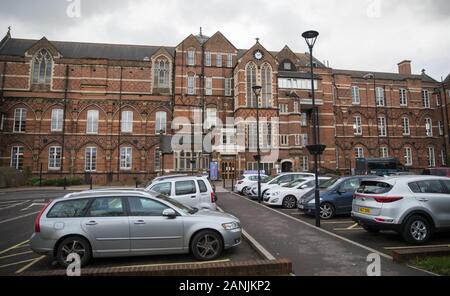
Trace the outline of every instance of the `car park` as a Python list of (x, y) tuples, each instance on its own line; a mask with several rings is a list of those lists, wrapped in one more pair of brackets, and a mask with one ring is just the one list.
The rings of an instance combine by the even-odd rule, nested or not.
[(183, 204), (200, 209), (205, 209), (216, 210), (216, 197), (214, 189), (206, 177), (192, 176), (170, 176), (151, 183), (146, 189), (148, 191), (154, 191), (172, 198)]
[[(315, 185), (315, 178), (310, 177), (306, 178), (298, 179), (287, 184), (267, 190), (263, 197), (263, 203), (270, 206), (283, 206), (284, 208), (291, 209), (296, 208), (298, 200), (306, 193), (310, 191)], [(331, 179), (330, 177), (319, 177), (319, 184)]]
[[(256, 174), (244, 174), (236, 181), (236, 185), (235, 186), (234, 191), (239, 193), (244, 194), (258, 181), (258, 175)], [(262, 181), (269, 177), (265, 174), (261, 174), (260, 177)]]
[(388, 178), (362, 181), (354, 197), (352, 209), (353, 219), (369, 232), (377, 232), (381, 230), (394, 230), (401, 234), (405, 241), (414, 244), (422, 244), (428, 241), (435, 231), (450, 230), (450, 178), (434, 176), (399, 176)]
[[(280, 186), (301, 178), (309, 177), (313, 177), (316, 175), (309, 173), (283, 173), (273, 178), (269, 178), (265, 180), (261, 184), (261, 196), (264, 196), (265, 192), (271, 188)], [(252, 199), (254, 199), (258, 197), (258, 185), (256, 184), (251, 187), (249, 195)]]
[(194, 209), (180, 203), (176, 200), (155, 192), (151, 192), (124, 190), (106, 190), (98, 191), (94, 190), (73, 194), (54, 200), (45, 206), (36, 218), (33, 235), (30, 240), (31, 249), (36, 253), (56, 257), (58, 263), (64, 266), (68, 265), (68, 254), (75, 253), (79, 255), (82, 265), (86, 265), (91, 258), (108, 257), (142, 256), (146, 255), (191, 253), (197, 260), (212, 260), (220, 256), (223, 250), (239, 245), (241, 241), (241, 230), (240, 221), (232, 215), (215, 211)]
[[(325, 220), (333, 218), (335, 215), (350, 214), (352, 210), (353, 193), (359, 188), (361, 181), (368, 179), (378, 178), (378, 176), (346, 176), (348, 177), (334, 178), (322, 184), (323, 187), (320, 191), (320, 217)], [(306, 214), (313, 215), (315, 214), (315, 190), (313, 189), (304, 195), (298, 202), (298, 209)]]

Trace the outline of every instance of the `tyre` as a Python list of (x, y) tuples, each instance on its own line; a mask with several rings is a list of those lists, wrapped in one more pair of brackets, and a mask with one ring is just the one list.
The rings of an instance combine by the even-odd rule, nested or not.
[(242, 195), (247, 195), (247, 192), (249, 188), (248, 187), (244, 187), (241, 192)]
[(375, 234), (380, 232), (380, 229), (376, 228), (377, 227), (367, 226), (363, 226), (364, 230), (368, 231), (367, 232)]
[(324, 220), (327, 220), (333, 218), (335, 214), (335, 210), (334, 206), (330, 203), (326, 202), (327, 203), (322, 203), (320, 206), (320, 218)]
[(223, 244), (222, 237), (214, 231), (209, 230), (201, 231), (194, 236), (191, 242), (190, 248), (192, 253), (197, 260), (205, 261), (209, 260), (213, 260), (219, 257), (223, 250)]
[(58, 246), (56, 252), (56, 257), (57, 261), (61, 266), (66, 267), (72, 262), (67, 262), (67, 256), (72, 253), (76, 253), (80, 256), (81, 262), (81, 266), (87, 265), (91, 258), (91, 247), (88, 241), (82, 237), (76, 236), (72, 236), (64, 239)]
[(289, 195), (291, 196), (286, 196), (283, 200), (282, 204), (284, 208), (288, 209), (292, 209), (296, 208), (297, 204), (297, 198), (295, 196)]
[(402, 235), (405, 241), (412, 244), (418, 245), (426, 243), (431, 237), (433, 232), (433, 228), (431, 224), (427, 219), (422, 216), (418, 215), (412, 215), (405, 223), (403, 228)]

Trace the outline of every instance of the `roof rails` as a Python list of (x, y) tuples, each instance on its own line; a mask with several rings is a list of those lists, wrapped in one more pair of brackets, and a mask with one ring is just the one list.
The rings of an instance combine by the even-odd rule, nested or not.
[(95, 196), (100, 194), (115, 193), (124, 192), (128, 192), (134, 194), (142, 195), (145, 196), (149, 194), (149, 193), (142, 189), (129, 188), (121, 189), (117, 189), (111, 188), (113, 189), (97, 189), (78, 192), (71, 193), (64, 196), (63, 198), (87, 197), (91, 196)]

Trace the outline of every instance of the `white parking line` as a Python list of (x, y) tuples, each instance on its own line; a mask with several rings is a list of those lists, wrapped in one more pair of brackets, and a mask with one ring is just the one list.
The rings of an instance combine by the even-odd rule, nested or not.
[(33, 215), (37, 214), (41, 211), (38, 211), (34, 212), (26, 214), (12, 218), (0, 221), (0, 224), (6, 223), (16, 220), (27, 217)]
[(321, 222), (321, 224), (352, 224), (355, 222), (351, 220), (347, 221), (331, 221)]
[(41, 207), (46, 205), (46, 203), (33, 203), (31, 204), (25, 208), (24, 208), (19, 211), (24, 211), (28, 210), (33, 207), (37, 206), (41, 206)]
[(0, 208), (0, 212), (2, 210), (4, 210), (15, 207), (22, 205), (30, 201), (27, 201), (29, 200), (23, 202), (10, 205), (9, 205), (5, 207)]
[(9, 263), (10, 264), (1, 265), (0, 268), (4, 268), (7, 267), (21, 264), (29, 262), (36, 260), (36, 258), (32, 258), (32, 259), (25, 260), (17, 262)]
[(28, 240), (24, 241), (8, 248), (4, 250), (0, 251), (0, 255), (5, 253), (11, 250), (24, 246), (24, 244), (26, 244), (31, 240)]
[(409, 246), (391, 247), (386, 247), (383, 249), (389, 250), (393, 250), (410, 249), (427, 248), (445, 247), (449, 247), (450, 249), (450, 245), (442, 244), (444, 245), (429, 245), (413, 246)]

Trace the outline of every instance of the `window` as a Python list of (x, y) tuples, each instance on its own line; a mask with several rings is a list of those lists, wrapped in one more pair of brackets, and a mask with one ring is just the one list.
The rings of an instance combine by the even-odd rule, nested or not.
[(378, 87), (375, 89), (376, 93), (376, 105), (379, 107), (383, 107), (384, 105), (384, 88), (380, 87)]
[(286, 146), (289, 145), (289, 136), (287, 135), (280, 135), (280, 143), (282, 146)]
[(299, 103), (296, 101), (295, 100), (293, 104), (294, 108), (294, 113), (298, 113), (299, 111)]
[(360, 103), (360, 90), (358, 86), (352, 86), (352, 104), (357, 105), (361, 104)]
[(132, 166), (132, 148), (130, 147), (121, 147), (120, 150), (120, 169), (123, 170), (131, 170)]
[(216, 53), (216, 67), (222, 67), (222, 56), (219, 52), (217, 55)]
[(56, 147), (51, 147), (49, 148), (48, 167), (51, 170), (59, 170), (61, 167), (61, 161), (62, 147), (58, 147), (54, 146)]
[(302, 142), (301, 144), (302, 140), (302, 136), (300, 134), (296, 134), (298, 135), (295, 135), (295, 146), (301, 146)]
[(96, 164), (97, 152), (97, 148), (95, 147), (87, 147), (85, 150), (85, 171), (88, 172), (92, 172), (96, 171)]
[(0, 131), (3, 131), (5, 127), (6, 115), (3, 113), (1, 113), (0, 116)]
[(156, 118), (155, 125), (155, 133), (157, 134), (161, 133), (161, 130), (164, 134), (166, 131), (166, 125), (167, 117), (167, 113), (163, 111), (157, 111), (155, 117)]
[(430, 194), (431, 193), (440, 194), (447, 193), (440, 180), (423, 180), (425, 181), (421, 181), (415, 182), (415, 185), (409, 184), (410, 187), (414, 193), (426, 193)]
[(247, 132), (248, 138), (247, 142), (249, 150), (250, 149), (256, 149), (257, 147), (257, 127), (256, 123), (253, 122), (248, 124), (248, 130)]
[(54, 204), (54, 205), (48, 213), (46, 218), (70, 218), (83, 217), (86, 210), (89, 204), (90, 199), (80, 199), (76, 200), (73, 200), (58, 202)]
[(205, 94), (208, 95), (212, 95), (212, 78), (210, 77), (206, 77), (205, 80)]
[(284, 62), (283, 65), (284, 70), (291, 70), (292, 68), (291, 63), (289, 62)]
[(412, 149), (409, 147), (405, 147), (404, 150), (405, 166), (412, 166), (413, 164), (412, 153)]
[(155, 152), (154, 167), (154, 171), (156, 172), (161, 171), (161, 157), (163, 157), (162, 154), (161, 150), (158, 147), (156, 150), (155, 148)]
[(155, 192), (169, 196), (171, 195), (171, 187), (172, 183), (170, 182), (165, 182), (167, 183), (163, 183), (157, 184), (150, 188), (151, 191), (155, 191)]
[(190, 66), (194, 66), (195, 64), (195, 56), (196, 54), (195, 49), (189, 49), (187, 52), (187, 65)]
[(179, 181), (175, 182), (175, 194), (178, 196), (182, 195), (195, 194), (197, 193), (195, 182), (191, 180), (187, 181)]
[(364, 158), (364, 151), (362, 147), (356, 147), (355, 150), (355, 157), (358, 158)]
[(264, 149), (270, 149), (272, 146), (272, 124), (269, 122), (263, 122), (261, 123), (260, 124), (260, 136), (262, 137), (261, 142), (261, 147)]
[[(192, 157), (192, 153), (190, 152), (175, 152), (174, 154), (175, 168), (178, 171), (187, 171), (195, 168), (201, 153), (194, 153), (194, 157)], [(190, 160), (194, 160), (195, 162), (193, 165)]]
[(207, 108), (206, 111), (206, 120), (205, 124), (207, 129), (217, 126), (217, 109), (215, 108)]
[(26, 109), (22, 108), (17, 108), (16, 110), (15, 108), (14, 119), (14, 132), (25, 132), (26, 126), (26, 119), (27, 113)]
[(429, 91), (427, 90), (422, 90), (422, 99), (423, 107), (426, 108), (430, 108), (430, 106)]
[(104, 197), (102, 198), (97, 198), (93, 201), (88, 214), (89, 217), (107, 217), (126, 216), (124, 209), (122, 198), (118, 197)]
[(378, 121), (379, 135), (381, 137), (386, 137), (387, 133), (386, 128), (386, 118), (384, 117), (378, 117)]
[(354, 119), (354, 134), (357, 135), (362, 135), (362, 128), (361, 117), (359, 116), (355, 116)]
[(409, 118), (407, 117), (403, 117), (402, 120), (402, 133), (404, 136), (408, 136), (410, 135), (410, 131)]
[(129, 197), (128, 200), (130, 208), (130, 216), (162, 216), (163, 211), (169, 208), (169, 207), (163, 204), (152, 199), (146, 198), (133, 197)]
[(98, 133), (98, 129), (99, 111), (97, 110), (89, 110), (87, 113), (87, 131), (85, 131), (89, 134), (94, 134)]
[[(279, 88), (290, 89), (302, 89), (311, 90), (311, 80), (307, 79), (284, 78), (279, 78), (278, 80), (278, 84)], [(315, 81), (314, 84), (314, 88), (317, 89), (317, 81)]]
[(205, 66), (209, 66), (207, 67), (211, 66), (211, 52), (205, 52)]
[(442, 166), (446, 166), (446, 159), (445, 150), (443, 147), (440, 152), (441, 160), (441, 162)]
[(308, 118), (307, 113), (303, 112), (302, 111), (301, 116), (300, 123), (302, 127), (306, 127), (308, 123)]
[(188, 90), (187, 91), (188, 95), (194, 95), (195, 93), (195, 75), (191, 73), (191, 74), (188, 75), (187, 80), (187, 86)]
[(407, 90), (405, 89), (399, 89), (400, 102), (400, 106), (406, 106), (408, 105)]
[(227, 53), (227, 67), (231, 68), (232, 66), (233, 68), (233, 58), (232, 53)]
[(262, 85), (261, 96), (262, 100), (261, 105), (262, 108), (267, 108), (271, 106), (272, 94), (272, 72), (270, 67), (268, 64), (264, 64), (261, 69), (261, 76), (262, 82), (261, 80)]
[(389, 156), (389, 152), (388, 147), (380, 147), (380, 157), (383, 158), (388, 158)]
[(133, 112), (131, 111), (122, 111), (121, 126), (121, 131), (125, 133), (132, 133), (133, 131)]
[(288, 104), (281, 104), (279, 105), (280, 111), (280, 113), (285, 114), (289, 112)]
[(256, 107), (256, 99), (252, 88), (256, 85), (256, 68), (255, 64), (251, 63), (249, 63), (246, 68), (246, 91), (247, 107), (254, 108)]
[(308, 145), (308, 134), (301, 134), (302, 140), (302, 146), (305, 147)]
[(62, 131), (63, 129), (63, 110), (61, 109), (53, 109), (51, 115), (51, 131), (53, 132)]
[(23, 166), (24, 151), (24, 147), (20, 146), (13, 146), (11, 150), (11, 167), (16, 169), (18, 170), (22, 170)]
[(428, 147), (427, 149), (427, 153), (428, 167), (435, 167), (435, 152), (434, 147)]
[(32, 80), (33, 84), (39, 84), (50, 85), (51, 83), (52, 71), (52, 67), (53, 63), (52, 58), (50, 54), (46, 49), (41, 49), (36, 55), (33, 59), (33, 67), (32, 76), (33, 74)]
[(227, 96), (231, 96), (232, 94), (232, 79), (230, 78), (225, 78), (225, 88), (224, 86), (225, 91), (224, 95)]
[(438, 121), (439, 133), (440, 136), (443, 136), (444, 134), (444, 126), (442, 121)]
[[(268, 175), (270, 175), (274, 167), (274, 163), (266, 163), (262, 162), (260, 168), (261, 168), (260, 170), (265, 172)], [(257, 162), (247, 162), (247, 170), (253, 171), (257, 171), (258, 169), (258, 167)], [(257, 180), (258, 179), (254, 180), (257, 181)]]
[(200, 190), (200, 193), (203, 193), (208, 192), (208, 189), (204, 181), (202, 180), (197, 180), (198, 185)]
[(426, 134), (427, 137), (433, 137), (433, 127), (431, 118), (425, 118), (425, 122)]
[(162, 57), (157, 59), (154, 63), (154, 87), (157, 88), (170, 88), (170, 63), (168, 59), (164, 57)]
[(301, 169), (304, 173), (305, 172), (309, 171), (309, 161), (308, 156), (303, 156), (302, 159), (301, 165)]
[(360, 185), (360, 180), (357, 178), (353, 178), (351, 179), (343, 182), (343, 183), (340, 187), (339, 191), (344, 192), (355, 192), (356, 190)]

